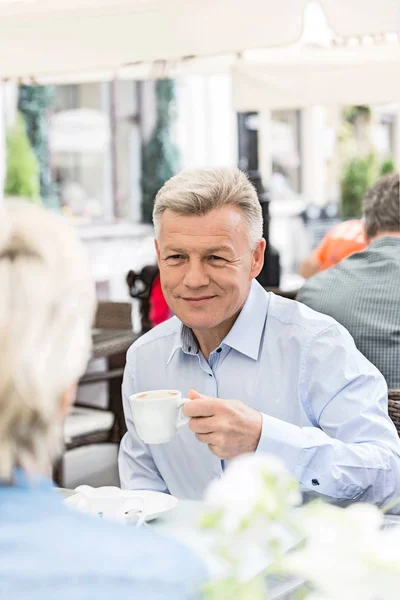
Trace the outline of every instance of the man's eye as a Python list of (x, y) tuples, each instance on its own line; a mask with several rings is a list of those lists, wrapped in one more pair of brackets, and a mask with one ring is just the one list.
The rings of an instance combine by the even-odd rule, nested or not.
[(175, 254), (173, 255), (171, 255), (167, 256), (167, 260), (180, 260), (184, 259), (183, 255)]
[(221, 262), (225, 260), (221, 257), (214, 255), (213, 255), (209, 257), (209, 260), (212, 261), (219, 261)]

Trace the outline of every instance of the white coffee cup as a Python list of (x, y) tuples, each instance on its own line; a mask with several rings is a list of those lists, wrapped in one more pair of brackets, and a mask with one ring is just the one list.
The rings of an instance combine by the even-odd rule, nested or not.
[(191, 399), (183, 398), (179, 390), (154, 390), (135, 394), (129, 397), (134, 424), (139, 438), (146, 444), (161, 444), (169, 442), (173, 440), (178, 430), (189, 422), (190, 418), (182, 415), (182, 406)]

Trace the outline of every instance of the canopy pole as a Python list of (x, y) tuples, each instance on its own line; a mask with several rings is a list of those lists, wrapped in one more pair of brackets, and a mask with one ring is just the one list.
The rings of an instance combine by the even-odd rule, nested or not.
[(262, 177), (262, 181), (267, 184), (270, 182), (272, 175), (273, 168), (272, 161), (272, 125), (271, 110), (266, 109), (259, 112), (259, 168)]
[(314, 105), (303, 109), (301, 115), (301, 129), (302, 183), (302, 192), (307, 203), (311, 203), (319, 205), (325, 205), (327, 201), (326, 175), (325, 140), (326, 114), (326, 107)]

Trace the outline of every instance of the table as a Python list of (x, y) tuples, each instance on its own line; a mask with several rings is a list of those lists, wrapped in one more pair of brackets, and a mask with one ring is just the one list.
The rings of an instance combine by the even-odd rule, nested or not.
[[(190, 546), (190, 536), (198, 519), (205, 507), (205, 503), (201, 501), (180, 500), (174, 508), (146, 524), (160, 534), (168, 535), (182, 541)], [(269, 594), (267, 599), (272, 600), (294, 600), (294, 594), (298, 592), (306, 584), (302, 580), (292, 577), (283, 577), (267, 576), (267, 582)], [(59, 488), (61, 495), (66, 498), (74, 494), (74, 490)]]
[[(205, 506), (204, 502), (198, 501), (180, 500), (175, 507), (146, 524), (160, 533), (168, 534), (178, 538), (181, 534), (185, 534), (195, 523)], [(74, 490), (63, 488), (57, 488), (64, 499), (68, 498), (74, 494)]]
[(107, 357), (126, 352), (130, 346), (139, 336), (130, 329), (116, 329), (96, 328), (92, 330), (93, 353), (92, 354), (94, 358), (101, 357)]

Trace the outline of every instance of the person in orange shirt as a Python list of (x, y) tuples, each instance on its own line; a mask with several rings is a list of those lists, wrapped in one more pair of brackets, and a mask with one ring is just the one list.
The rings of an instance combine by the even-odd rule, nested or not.
[(364, 250), (368, 245), (363, 223), (362, 219), (353, 219), (337, 224), (326, 234), (317, 248), (305, 259), (300, 267), (300, 274), (307, 279), (318, 272), (326, 269), (336, 264), (351, 254)]

